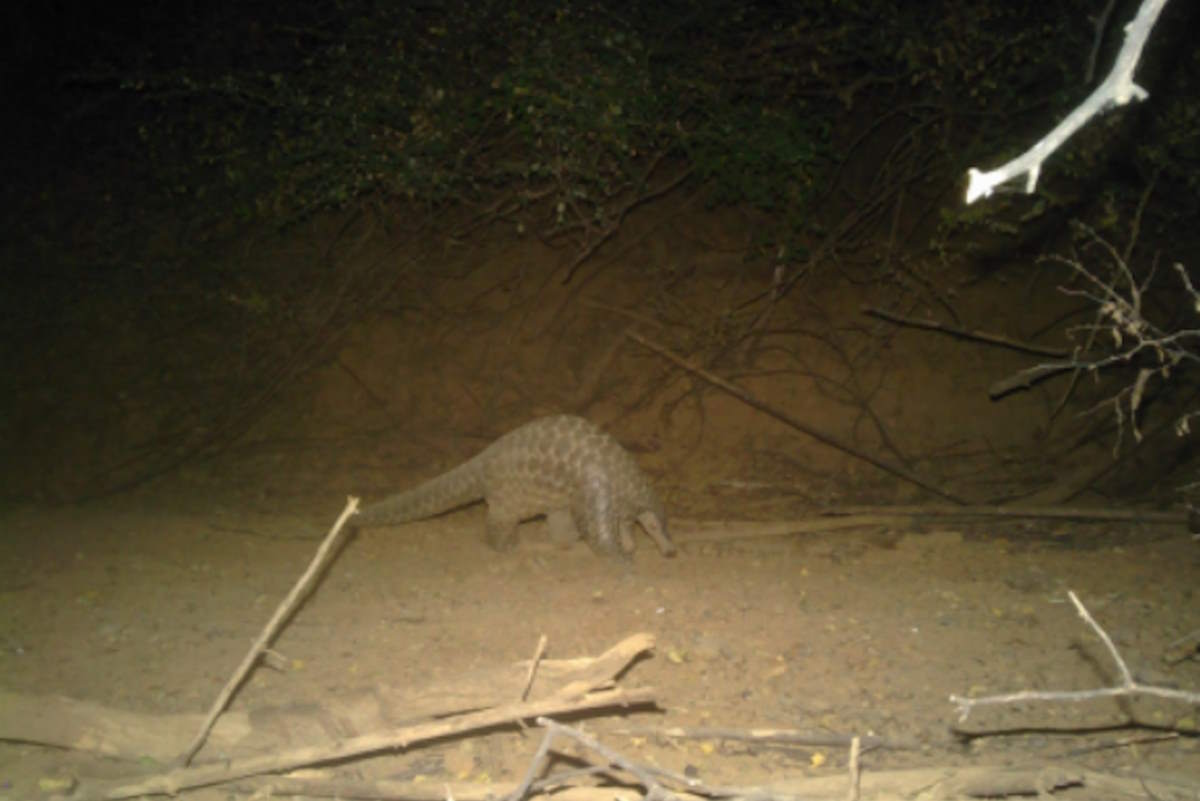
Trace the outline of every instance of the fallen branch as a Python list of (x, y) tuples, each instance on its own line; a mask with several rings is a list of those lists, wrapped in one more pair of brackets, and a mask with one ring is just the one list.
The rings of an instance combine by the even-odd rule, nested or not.
[(287, 620), (315, 585), (316, 579), (330, 560), (340, 533), (349, 517), (357, 512), (359, 498), (351, 497), (340, 515), (328, 533), (305, 571), (279, 606), (226, 684), (222, 689), (193, 739), (179, 759), (179, 764), (187, 765), (202, 746), (213, 725), (251, 669)]
[(861, 766), (860, 762), (861, 748), (861, 739), (856, 735), (851, 741), (848, 763), (849, 782), (848, 783), (846, 801), (859, 801), (861, 790)]
[(678, 544), (700, 542), (779, 537), (802, 533), (813, 533), (868, 527), (910, 525), (917, 520), (932, 518), (947, 520), (993, 519), (1036, 519), (1069, 520), (1081, 522), (1134, 522), (1147, 525), (1187, 526), (1188, 510), (1160, 512), (1148, 510), (1045, 506), (992, 506), (912, 505), (914, 506), (846, 507), (823, 510), (805, 518), (775, 521), (700, 520), (672, 519), (672, 536)]
[(988, 395), (990, 399), (997, 400), (1017, 390), (1026, 390), (1044, 379), (1066, 372), (1071, 372), (1084, 369), (1084, 365), (1073, 362), (1065, 363), (1045, 364), (1023, 369), (1012, 375), (994, 382), (988, 389)]
[(989, 705), (1006, 705), (1032, 701), (1055, 702), (1076, 702), (1093, 700), (1098, 698), (1146, 695), (1177, 701), (1186, 704), (1200, 704), (1200, 693), (1144, 684), (1136, 681), (1109, 636), (1092, 617), (1073, 591), (1069, 591), (1068, 595), (1080, 616), (1099, 636), (1119, 670), (1121, 680), (1119, 684), (1108, 687), (1076, 691), (1026, 691), (975, 698), (951, 695), (949, 700), (958, 707), (960, 723), (964, 722), (975, 707)]
[(778, 744), (827, 748), (852, 747), (854, 740), (859, 740), (860, 748), (866, 750), (878, 749), (916, 750), (922, 747), (917, 742), (900, 742), (876, 736), (862, 736), (833, 734), (825, 732), (817, 733), (792, 729), (767, 728), (739, 729), (712, 727), (629, 727), (612, 730), (613, 734), (643, 737), (655, 737), (679, 739), (720, 740), (769, 744)]
[(538, 667), (544, 655), (548, 640), (546, 635), (542, 634), (539, 638), (534, 655), (529, 664), (527, 675), (520, 694), (519, 700), (526, 701), (532, 688)]
[(1187, 510), (1161, 512), (1149, 510), (1059, 506), (979, 505), (954, 506), (942, 505), (909, 505), (892, 507), (848, 506), (826, 510), (823, 514), (834, 517), (844, 515), (896, 513), (917, 517), (947, 517), (951, 518), (974, 517), (1070, 519), (1081, 521), (1124, 521), (1153, 524), (1186, 525)]
[[(1053, 797), (1051, 793), (1071, 787), (1083, 787), (1089, 798), (1191, 798), (1196, 784), (1186, 776), (1156, 774), (1143, 764), (1134, 776), (1116, 776), (1069, 764), (1048, 764), (951, 766), (884, 771), (867, 769), (860, 774), (859, 798), (865, 801), (892, 801), (897, 798), (959, 799), (1017, 796)], [(510, 796), (517, 784), (345, 779), (289, 776), (239, 784), (237, 789), (262, 795), (317, 797), (387, 801), (494, 801)], [(803, 777), (735, 787), (703, 787), (691, 792), (679, 791), (675, 796), (686, 801), (702, 801), (713, 798), (770, 799), (810, 799), (814, 801), (844, 801), (847, 794), (845, 773)], [(562, 786), (559, 782), (543, 780), (536, 783), (526, 801), (642, 801), (645, 795), (640, 788), (629, 786)]]
[(1195, 629), (1188, 633), (1167, 644), (1162, 657), (1164, 662), (1171, 664), (1177, 664), (1192, 657), (1200, 648), (1200, 629)]
[(939, 497), (957, 504), (966, 503), (960, 499), (902, 466), (891, 464), (833, 436), (812, 427), (781, 410), (759, 399), (744, 389), (716, 375), (661, 345), (646, 338), (634, 331), (630, 330), (625, 333), (635, 341), (679, 366), (734, 396), (748, 405), (761, 411), (819, 442), (872, 465), (881, 470), (915, 485)]
[(924, 320), (901, 316), (876, 307), (862, 307), (862, 313), (904, 326), (936, 331), (958, 338), (976, 341), (987, 344), (1027, 353), (1055, 358), (1065, 358), (1070, 355), (1070, 351), (1049, 348), (1012, 339), (1001, 335), (960, 328), (929, 319)]
[[(602, 744), (595, 738), (575, 728), (558, 723), (546, 717), (539, 717), (537, 723), (546, 730), (544, 737), (528, 767), (523, 781), (506, 797), (504, 801), (525, 801), (533, 782), (545, 769), (545, 762), (549, 755), (554, 738), (558, 736), (572, 739), (603, 757), (607, 766), (617, 767), (636, 778), (639, 784), (644, 788), (646, 801), (679, 801), (678, 797), (664, 787), (655, 777), (655, 772), (661, 775), (663, 771), (644, 767)], [(677, 784), (690, 789), (702, 786), (701, 782), (679, 775), (671, 775), (671, 779)]]
[[(533, 683), (528, 661), (445, 675), (424, 684), (401, 687), (378, 685), (348, 689), (335, 695), (323, 695), (319, 703), (257, 707), (228, 711), (218, 719), (200, 754), (211, 753), (244, 757), (303, 746), (331, 746), (342, 738), (395, 728), (420, 721), (491, 708), (516, 698), (536, 700), (608, 687), (642, 654), (654, 649), (654, 636), (642, 632), (628, 637), (598, 656), (569, 659), (538, 659)], [(175, 758), (203, 720), (203, 714), (143, 714), (60, 696), (27, 695), (0, 691), (0, 740), (22, 741), (89, 752), (132, 762), (147, 757), (165, 764)]]
[(540, 701), (516, 703), (460, 716), (346, 739), (334, 745), (303, 747), (277, 753), (226, 762), (181, 768), (131, 781), (123, 780), (84, 783), (69, 799), (61, 796), (60, 801), (105, 801), (148, 795), (176, 795), (180, 790), (226, 783), (250, 776), (287, 771), (306, 766), (324, 764), (386, 750), (404, 750), (416, 744), (459, 735), (542, 716), (571, 714), (586, 711), (649, 705), (653, 703), (653, 690), (647, 687), (629, 690), (613, 689), (575, 697), (559, 695)]

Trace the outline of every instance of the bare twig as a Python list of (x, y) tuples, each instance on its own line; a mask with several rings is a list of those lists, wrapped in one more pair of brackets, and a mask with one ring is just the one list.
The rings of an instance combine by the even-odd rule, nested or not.
[(859, 736), (854, 736), (851, 743), (848, 764), (849, 780), (849, 784), (847, 792), (847, 801), (858, 801), (860, 795), (861, 775), (860, 760), (861, 744)]
[(1200, 693), (1144, 684), (1136, 681), (1107, 633), (1092, 617), (1073, 591), (1069, 591), (1068, 595), (1080, 616), (1098, 635), (1116, 664), (1121, 677), (1120, 683), (1109, 687), (1077, 691), (1026, 691), (975, 698), (951, 695), (950, 700), (959, 709), (959, 723), (964, 722), (975, 707), (989, 705), (1005, 705), (1030, 701), (1077, 702), (1109, 697), (1124, 697), (1142, 695), (1158, 697), (1187, 704), (1200, 704)]
[(1065, 759), (1071, 759), (1086, 755), (1120, 749), (1134, 749), (1143, 746), (1181, 739), (1182, 735), (1178, 732), (1173, 731), (1163, 733), (1141, 734), (1135, 736), (1121, 737), (1112, 741), (1093, 744), (1081, 747), (1067, 749), (1049, 754), (1047, 758), (1054, 762)]
[(1176, 651), (1182, 648), (1186, 648), (1189, 652), (1194, 650), (1200, 646), (1200, 627), (1167, 644), (1165, 649), (1168, 653)]
[(719, 740), (813, 747), (849, 747), (857, 738), (861, 749), (870, 750), (881, 748), (899, 750), (920, 748), (919, 743), (896, 741), (876, 736), (843, 735), (825, 732), (817, 733), (792, 729), (770, 728), (740, 729), (717, 727), (629, 727), (612, 730), (614, 734), (681, 739)]
[(1070, 355), (1069, 351), (1044, 347), (1030, 343), (1023, 342), (999, 335), (981, 331), (969, 330), (932, 320), (923, 320), (897, 315), (882, 309), (871, 307), (865, 307), (861, 310), (866, 314), (902, 325), (942, 332), (955, 337), (977, 341), (1018, 351), (1055, 358), (1064, 358)]
[(1072, 602), (1081, 618), (1096, 632), (1108, 650), (1112, 658), (1117, 665), (1121, 675), (1123, 687), (1132, 688), (1135, 684), (1133, 677), (1126, 664), (1120, 655), (1108, 634), (1094, 619), (1073, 591), (1068, 591), (1068, 597)]
[(536, 648), (534, 656), (530, 662), (526, 680), (520, 696), (521, 701), (526, 701), (533, 684), (536, 675), (537, 669), (545, 652), (548, 640), (546, 634), (540, 635)]
[[(873, 770), (862, 774), (863, 798), (924, 798), (957, 799), (1027, 796), (1048, 799), (1057, 796), (1056, 790), (1073, 786), (1085, 787), (1084, 798), (1192, 798), (1196, 784), (1191, 777), (1162, 773), (1142, 764), (1135, 776), (1106, 774), (1073, 765), (1037, 763), (1027, 764), (952, 766), (942, 765), (923, 769)], [(247, 793), (258, 789), (279, 796), (327, 797), (403, 801), (446, 801), (448, 788), (456, 801), (494, 801), (511, 795), (512, 783), (487, 783), (375, 780), (287, 776), (272, 778), (264, 790), (262, 785), (241, 782), (236, 788)], [(776, 776), (767, 784), (697, 788), (693, 793), (679, 792), (677, 796), (693, 801), (708, 798), (776, 800), (842, 798), (846, 792), (844, 775)], [(542, 780), (534, 783), (529, 796), (552, 801), (640, 801), (645, 795), (632, 787), (567, 786)]]
[[(1082, 372), (1093, 372), (1112, 367), (1134, 367), (1136, 373), (1116, 394), (1095, 405), (1094, 409), (1112, 408), (1117, 418), (1118, 443), (1127, 424), (1136, 442), (1144, 438), (1137, 419), (1153, 380), (1167, 381), (1174, 370), (1184, 365), (1193, 366), (1200, 362), (1200, 328), (1164, 330), (1146, 318), (1142, 302), (1156, 273), (1152, 267), (1140, 283), (1128, 263), (1134, 240), (1121, 252), (1086, 225), (1076, 223), (1075, 227), (1106, 254), (1106, 260), (1111, 263), (1108, 274), (1099, 273), (1085, 265), (1079, 257), (1049, 256), (1044, 260), (1065, 265), (1084, 281), (1083, 287), (1062, 287), (1064, 294), (1083, 297), (1096, 308), (1093, 323), (1074, 330), (1086, 333), (1086, 342), (1065, 359), (1034, 365), (995, 383), (989, 389), (989, 396), (994, 399), (1019, 389), (1025, 389), (1046, 378), (1066, 372), (1073, 373), (1073, 383)], [(1200, 308), (1200, 297), (1182, 265), (1174, 264), (1184, 292), (1183, 299)], [(1148, 198), (1152, 184), (1143, 194), (1134, 220), (1132, 236), (1136, 238), (1143, 206)], [(1112, 343), (1108, 351), (1096, 352), (1095, 345), (1102, 335)], [(1177, 420), (1177, 428), (1186, 429), (1187, 415)]]
[(582, 299), (582, 305), (599, 310), (623, 316), (635, 322), (662, 330), (666, 327), (662, 322), (649, 315), (641, 313), (622, 307), (598, 301), (591, 298)]
[[(524, 801), (538, 775), (542, 771), (544, 761), (548, 755), (553, 742), (553, 730), (546, 728), (538, 748), (533, 757), (530, 761), (523, 779), (511, 793), (507, 795), (505, 801)], [(541, 726), (541, 718), (537, 721)]]
[[(517, 662), (458, 674), (442, 673), (429, 681), (397, 687), (381, 683), (324, 694), (318, 703), (302, 707), (256, 706), (224, 711), (205, 740), (205, 749), (235, 755), (252, 742), (256, 754), (304, 746), (332, 745), (345, 736), (388, 730), (430, 719), (440, 719), (506, 704), (519, 696), (526, 680), (529, 664)], [(135, 761), (145, 756), (165, 764), (178, 757), (204, 719), (204, 712), (167, 714), (139, 713), (57, 695), (27, 695), (0, 690), (0, 740), (17, 740), (65, 749), (84, 750), (113, 759)], [(607, 689), (642, 655), (654, 649), (654, 637), (647, 633), (633, 633), (597, 656), (568, 659), (541, 659), (530, 699), (581, 697), (589, 691)], [(318, 720), (338, 720), (338, 726), (331, 728), (311, 724)]]
[(1147, 92), (1133, 81), (1133, 73), (1140, 60), (1143, 47), (1167, 0), (1143, 0), (1136, 17), (1125, 27), (1125, 41), (1109, 74), (1101, 84), (1060, 123), (1027, 151), (999, 168), (986, 172), (973, 168), (968, 170), (969, 181), (965, 199), (967, 204), (992, 194), (996, 187), (1011, 179), (1022, 175), (1026, 175), (1025, 190), (1028, 194), (1035, 189), (1043, 162), (1094, 116), (1109, 108), (1124, 105), (1133, 100), (1142, 100), (1149, 96)]
[(689, 790), (702, 787), (702, 783), (697, 780), (640, 765), (601, 743), (595, 738), (576, 728), (562, 724), (544, 716), (537, 719), (538, 724), (546, 729), (546, 733), (531, 763), (521, 784), (507, 797), (505, 801), (522, 801), (529, 791), (534, 779), (542, 768), (542, 764), (549, 752), (553, 738), (559, 736), (574, 740), (604, 758), (608, 765), (620, 768), (635, 777), (646, 791), (645, 801), (680, 801), (679, 797), (667, 789), (656, 779), (655, 775), (665, 775)]
[(260, 656), (287, 620), (314, 585), (317, 577), (326, 565), (338, 541), (338, 537), (349, 517), (357, 512), (359, 498), (351, 497), (320, 546), (307, 568), (278, 607), (238, 667), (222, 689), (196, 735), (178, 761), (178, 765), (187, 766), (201, 747), (213, 725)]
[(1043, 364), (1022, 370), (1015, 374), (995, 382), (988, 389), (988, 395), (992, 400), (996, 400), (1018, 390), (1028, 389), (1045, 379), (1067, 372), (1074, 372), (1082, 369), (1082, 365), (1075, 362), (1067, 363)]
[(1108, 20), (1115, 5), (1116, 0), (1108, 0), (1103, 9), (1094, 17), (1093, 24), (1095, 32), (1092, 46), (1086, 63), (1083, 84), (1090, 84), (1094, 78), (1096, 65), (1104, 35), (1107, 28)]
[(133, 780), (104, 781), (81, 787), (70, 797), (70, 801), (108, 801), (147, 795), (176, 795), (180, 790), (224, 783), (251, 776), (290, 770), (309, 765), (330, 763), (356, 756), (392, 749), (406, 749), (416, 744), (546, 715), (563, 714), (618, 707), (623, 708), (653, 704), (653, 690), (647, 687), (628, 690), (615, 689), (575, 696), (555, 695), (539, 701), (511, 704), (454, 717), (421, 723), (408, 727), (347, 738), (334, 745), (302, 747), (238, 760), (187, 767)]
[(932, 504), (919, 506), (842, 507), (822, 511), (805, 518), (772, 521), (706, 520), (675, 519), (672, 523), (672, 535), (678, 545), (700, 543), (773, 538), (820, 532), (824, 533), (848, 529), (907, 526), (916, 520), (930, 519), (967, 521), (975, 519), (1040, 519), (1088, 522), (1125, 521), (1139, 524), (1184, 527), (1189, 516), (1186, 511), (1163, 511), (1054, 506), (957, 506)]
[(823, 510), (822, 514), (829, 516), (885, 514), (889, 512), (917, 517), (963, 518), (978, 517), (1052, 519), (1067, 519), (1081, 521), (1125, 521), (1143, 524), (1175, 525), (1184, 526), (1187, 521), (1187, 510), (1169, 511), (1075, 506), (1058, 506), (984, 505), (956, 506), (930, 504), (902, 506), (847, 506)]
[(954, 503), (963, 504), (963, 500), (903, 467), (889, 463), (833, 436), (810, 426), (781, 410), (757, 398), (744, 389), (720, 377), (661, 345), (646, 338), (631, 329), (627, 334), (630, 338), (681, 367), (729, 393), (750, 406), (763, 412), (823, 444), (873, 465), (879, 469), (918, 486), (939, 497)]
[[(566, 284), (571, 281), (579, 267), (602, 245), (615, 234), (631, 211), (645, 203), (669, 193), (687, 180), (693, 172), (691, 167), (685, 169), (661, 186), (637, 195), (626, 203), (612, 215), (612, 222), (595, 238), (585, 244), (569, 265), (561, 283)], [(662, 151), (652, 158), (640, 181), (635, 185), (644, 187), (661, 160), (666, 156), (668, 151)], [(580, 213), (581, 219), (586, 216)]]

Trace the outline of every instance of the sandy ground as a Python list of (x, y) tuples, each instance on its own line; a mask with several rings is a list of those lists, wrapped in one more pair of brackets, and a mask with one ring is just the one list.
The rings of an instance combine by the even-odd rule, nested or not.
[[(665, 560), (644, 540), (631, 566), (596, 557), (582, 545), (563, 551), (546, 542), (543, 523), (527, 523), (516, 551), (497, 555), (482, 544), (480, 507), (422, 523), (361, 532), (346, 548), (276, 643), (287, 670), (258, 668), (235, 699), (234, 709), (310, 702), (376, 683), (405, 686), (528, 658), (544, 633), (550, 657), (594, 655), (634, 632), (651, 632), (659, 643), (652, 658), (635, 664), (621, 684), (655, 687), (658, 709), (590, 718), (587, 730), (630, 758), (720, 783), (752, 784), (793, 776), (842, 774), (846, 749), (745, 743), (711, 738), (677, 739), (654, 734), (668, 727), (789, 728), (817, 735), (879, 735), (893, 746), (863, 755), (865, 770), (955, 764), (1023, 764), (1062, 760), (1120, 774), (1174, 775), (1200, 783), (1198, 740), (1164, 735), (1171, 726), (1196, 731), (1196, 707), (1159, 700), (1040, 704), (977, 711), (961, 728), (997, 734), (969, 740), (955, 734), (957, 715), (948, 695), (1093, 688), (1116, 681), (1116, 670), (1099, 640), (1076, 615), (1065, 594), (1073, 589), (1113, 638), (1138, 680), (1200, 690), (1200, 659), (1167, 660), (1169, 644), (1197, 626), (1196, 578), (1200, 549), (1185, 531), (1125, 524), (1101, 526), (1002, 522), (965, 529), (843, 531), (720, 543), (689, 542), (680, 523), (681, 555)], [(58, 694), (156, 714), (204, 711), (313, 553), (320, 537), (296, 521), (216, 508), (209, 516), (156, 513), (152, 502), (125, 500), (67, 510), (12, 509), (1, 518), (0, 669), (4, 688), (23, 693)], [(519, 780), (540, 739), (514, 729), (351, 762), (332, 775), (479, 781)], [(0, 798), (28, 798), (47, 777), (122, 776), (148, 768), (40, 746), (9, 743), (0, 747)], [(228, 791), (211, 787), (187, 797), (225, 799)]]

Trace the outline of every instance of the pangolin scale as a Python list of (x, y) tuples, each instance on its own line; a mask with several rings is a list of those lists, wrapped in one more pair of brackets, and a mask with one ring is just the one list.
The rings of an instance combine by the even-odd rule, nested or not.
[(676, 552), (668, 533), (664, 509), (644, 472), (615, 439), (585, 419), (567, 414), (533, 420), (500, 437), (472, 459), (407, 491), (398, 493), (363, 508), (358, 519), (360, 525), (395, 524), (425, 519), (482, 499), (487, 503), (487, 542), (499, 551), (514, 545), (518, 522), (546, 514), (552, 537), (559, 541), (581, 538), (597, 552), (628, 557), (634, 549), (634, 523), (639, 523), (665, 556)]

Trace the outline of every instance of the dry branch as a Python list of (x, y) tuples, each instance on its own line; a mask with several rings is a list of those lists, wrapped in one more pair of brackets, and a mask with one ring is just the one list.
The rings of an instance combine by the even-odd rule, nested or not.
[[(685, 169), (665, 182), (662, 186), (646, 190), (625, 201), (610, 217), (611, 221), (594, 238), (586, 236), (579, 252), (572, 260), (561, 283), (566, 284), (571, 281), (579, 267), (619, 230), (628, 214), (641, 205), (668, 194), (686, 181), (695, 171), (690, 167)], [(637, 186), (646, 186), (655, 170), (667, 155), (669, 151), (661, 151), (652, 158)], [(591, 231), (591, 225), (587, 222), (589, 215), (577, 210), (577, 218), (584, 221), (582, 225), (586, 233)]]
[(744, 742), (830, 748), (851, 747), (855, 739), (859, 740), (861, 749), (868, 750), (880, 748), (903, 750), (921, 748), (920, 744), (913, 742), (900, 742), (876, 736), (843, 735), (826, 732), (816, 733), (793, 729), (767, 728), (743, 729), (712, 727), (629, 727), (612, 730), (614, 734), (645, 737), (658, 737), (676, 739), (726, 740)]
[[(1140, 281), (1129, 263), (1143, 211), (1153, 187), (1153, 181), (1142, 195), (1133, 223), (1134, 233), (1123, 253), (1089, 227), (1076, 221), (1073, 227), (1104, 254), (1110, 264), (1106, 272), (1086, 265), (1079, 256), (1046, 256), (1041, 261), (1062, 264), (1078, 277), (1082, 285), (1059, 287), (1065, 295), (1081, 297), (1095, 307), (1094, 320), (1068, 333), (1085, 333), (1085, 340), (1069, 356), (1028, 367), (994, 383), (987, 392), (993, 400), (1016, 390), (1025, 389), (1049, 377), (1071, 373), (1071, 381), (1052, 415), (1057, 415), (1083, 374), (1096, 374), (1107, 368), (1120, 368), (1131, 374), (1113, 396), (1095, 405), (1091, 411), (1111, 407), (1116, 419), (1117, 442), (1113, 452), (1118, 454), (1126, 426), (1139, 445), (1145, 438), (1138, 419), (1155, 383), (1167, 384), (1177, 372), (1200, 365), (1200, 329), (1193, 327), (1165, 328), (1149, 319), (1146, 302), (1156, 273), (1154, 265)], [(1176, 303), (1179, 307), (1198, 305), (1200, 296), (1182, 263), (1171, 265), (1183, 291)], [(1178, 417), (1173, 424), (1179, 437), (1187, 433), (1191, 412)], [(1107, 349), (1099, 350), (1096, 343), (1111, 340)]]
[[(1042, 764), (923, 768), (885, 771), (862, 770), (858, 797), (864, 801), (893, 801), (898, 798), (927, 799), (959, 799), (1034, 796), (1050, 799), (1056, 791), (1079, 786), (1089, 798), (1137, 800), (1195, 798), (1196, 784), (1185, 777), (1155, 773), (1146, 766), (1139, 766), (1136, 776), (1114, 776), (1071, 764)], [(375, 781), (291, 776), (238, 784), (238, 790), (263, 794), (386, 801), (495, 801), (513, 793), (516, 783), (496, 783)], [(845, 774), (804, 777), (733, 787), (705, 787), (692, 792), (675, 793), (682, 801), (702, 801), (713, 798), (776, 800), (844, 801), (847, 791)], [(536, 783), (528, 801), (642, 801), (646, 793), (633, 786), (568, 786), (546, 781)]]
[[(663, 771), (642, 766), (603, 744), (578, 729), (558, 723), (546, 717), (540, 717), (536, 722), (546, 730), (542, 742), (528, 767), (523, 781), (506, 797), (504, 801), (524, 801), (538, 775), (542, 773), (555, 736), (572, 739), (603, 757), (607, 766), (616, 767), (635, 777), (645, 792), (645, 801), (679, 801), (678, 797), (662, 785), (655, 777), (655, 772), (661, 775)], [(677, 785), (692, 789), (702, 786), (701, 782), (679, 775), (673, 775), (669, 778)]]
[(179, 760), (180, 764), (187, 765), (202, 746), (214, 723), (263, 652), (295, 610), (315, 585), (316, 580), (331, 558), (340, 533), (349, 517), (357, 512), (358, 498), (351, 497), (321, 544), (307, 568), (278, 607), (238, 667), (218, 695), (201, 726)]
[(68, 801), (104, 801), (148, 795), (176, 795), (180, 790), (226, 783), (250, 776), (287, 771), (311, 765), (319, 765), (386, 750), (404, 750), (418, 743), (459, 735), (542, 716), (568, 714), (594, 710), (650, 705), (654, 702), (652, 688), (636, 688), (631, 690), (614, 689), (578, 696), (556, 695), (543, 701), (516, 703), (446, 719), (346, 739), (334, 745), (303, 747), (266, 755), (178, 769), (138, 779), (96, 782), (83, 785)]
[(1046, 506), (985, 506), (915, 505), (916, 506), (845, 507), (823, 510), (806, 518), (772, 521), (700, 520), (676, 519), (672, 521), (672, 535), (678, 544), (701, 542), (780, 537), (803, 533), (827, 532), (846, 529), (887, 526), (894, 527), (911, 526), (918, 520), (932, 518), (944, 520), (1001, 519), (1035, 519), (1068, 520), (1083, 522), (1129, 522), (1141, 524), (1186, 527), (1189, 513), (1185, 510), (1161, 512), (1149, 510)]
[(539, 638), (534, 655), (530, 662), (526, 679), (522, 687), (519, 698), (522, 702), (528, 699), (529, 693), (532, 688), (538, 667), (544, 655), (548, 640), (546, 635), (542, 634)]
[(1070, 355), (1069, 351), (1045, 347), (1012, 339), (1001, 335), (953, 326), (930, 319), (919, 319), (901, 316), (876, 307), (862, 307), (863, 313), (900, 325), (941, 332), (954, 337), (971, 340), (1022, 352), (1054, 358), (1065, 358)]
[[(527, 688), (529, 660), (441, 677), (426, 684), (402, 687), (383, 685), (349, 689), (334, 696), (323, 696), (319, 704), (298, 704), (227, 711), (217, 721), (201, 753), (244, 756), (276, 751), (299, 744), (309, 746), (332, 745), (342, 738), (404, 726), (419, 721), (493, 707), (517, 697)], [(204, 719), (202, 714), (157, 715), (137, 713), (61, 696), (24, 695), (0, 692), (0, 740), (13, 740), (84, 751), (132, 761), (147, 757), (166, 764), (176, 757)], [(570, 659), (540, 659), (529, 695), (537, 701), (581, 687), (588, 689), (608, 687), (640, 655), (654, 649), (654, 637), (644, 633), (629, 636), (599, 656)]]
[(1025, 152), (1000, 167), (987, 172), (972, 168), (968, 170), (969, 183), (966, 192), (966, 201), (968, 205), (980, 198), (989, 197), (998, 185), (1025, 174), (1025, 192), (1032, 193), (1036, 187), (1043, 162), (1094, 116), (1110, 108), (1146, 98), (1149, 94), (1133, 81), (1133, 74), (1141, 58), (1143, 47), (1167, 0), (1142, 0), (1139, 10), (1134, 19), (1125, 26), (1125, 40), (1109, 74), (1080, 105), (1075, 108), (1053, 129)]
[(861, 766), (860, 762), (861, 750), (861, 739), (856, 735), (852, 740), (848, 762), (849, 781), (846, 801), (859, 801), (861, 790)]
[[(496, 801), (510, 795), (518, 785), (509, 782), (485, 783), (381, 780), (371, 780), (283, 776), (252, 782), (238, 783), (235, 788), (246, 794), (307, 797), (325, 797), (337, 799), (360, 799), (368, 801)], [(563, 788), (538, 782), (529, 798), (559, 801), (642, 801), (643, 793), (632, 787), (574, 786)]]
[(1081, 521), (1123, 521), (1149, 524), (1186, 525), (1187, 510), (1170, 511), (1093, 507), (997, 505), (980, 505), (956, 506), (931, 504), (886, 507), (858, 506), (840, 507), (822, 512), (829, 516), (894, 513), (917, 517), (962, 518), (980, 517), (1066, 519)]
[(717, 387), (724, 390), (748, 405), (761, 411), (819, 442), (872, 465), (881, 470), (915, 485), (945, 500), (960, 504), (965, 502), (926, 479), (901, 466), (892, 464), (870, 454), (834, 436), (814, 428), (783, 411), (759, 399), (744, 389), (720, 377), (661, 345), (646, 338), (631, 329), (627, 334), (631, 339)]
[(1088, 701), (1100, 698), (1144, 695), (1157, 697), (1189, 704), (1200, 704), (1200, 692), (1192, 692), (1144, 684), (1136, 681), (1107, 633), (1094, 619), (1072, 590), (1068, 595), (1080, 616), (1096, 633), (1102, 641), (1116, 665), (1121, 677), (1120, 683), (1109, 687), (1077, 691), (1038, 691), (1028, 690), (1005, 694), (972, 698), (952, 694), (949, 699), (959, 709), (959, 723), (964, 722), (975, 707), (989, 705), (1007, 705), (1032, 701), (1053, 702), (1073, 702)]
[(988, 389), (988, 395), (990, 399), (997, 400), (1017, 390), (1025, 390), (1045, 379), (1067, 372), (1073, 372), (1082, 369), (1080, 364), (1073, 363), (1045, 364), (1023, 369), (1012, 375), (999, 380), (990, 385)]

